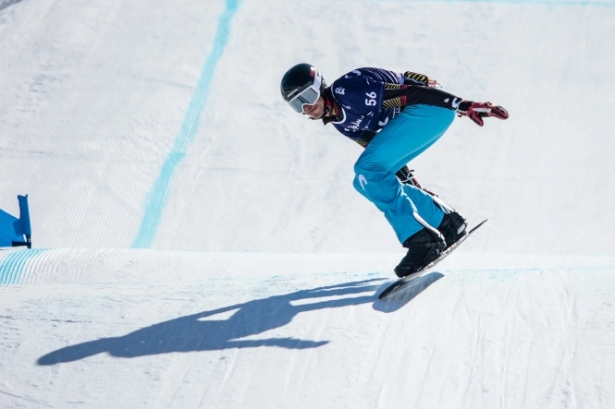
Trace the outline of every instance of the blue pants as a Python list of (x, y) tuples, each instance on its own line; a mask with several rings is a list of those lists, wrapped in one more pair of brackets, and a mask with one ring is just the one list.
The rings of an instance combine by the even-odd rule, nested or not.
[(431, 195), (416, 187), (402, 184), (394, 174), (402, 167), (434, 144), (444, 133), (454, 120), (454, 111), (429, 105), (413, 105), (407, 107), (384, 127), (371, 141), (357, 161), (354, 168), (356, 176), (353, 183), (358, 192), (376, 205), (384, 214), (396, 233), (398, 240), (402, 243), (423, 228), (425, 222), (432, 227), (437, 228), (443, 219), (444, 212), (434, 201)]

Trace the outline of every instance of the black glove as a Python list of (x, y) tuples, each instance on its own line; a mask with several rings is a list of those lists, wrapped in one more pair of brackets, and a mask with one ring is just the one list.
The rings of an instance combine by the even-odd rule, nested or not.
[(508, 111), (501, 106), (496, 106), (491, 102), (473, 102), (464, 100), (459, 105), (457, 112), (458, 117), (467, 116), (478, 125), (482, 127), (484, 124), (483, 118), (488, 117), (495, 117), (504, 120), (509, 117)]

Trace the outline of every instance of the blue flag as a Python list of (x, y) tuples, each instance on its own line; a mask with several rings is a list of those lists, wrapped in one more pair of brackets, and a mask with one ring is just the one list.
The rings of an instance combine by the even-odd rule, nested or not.
[(19, 219), (0, 209), (0, 247), (7, 247), (26, 246), (31, 249), (31, 228), (27, 196), (18, 196), (20, 212)]

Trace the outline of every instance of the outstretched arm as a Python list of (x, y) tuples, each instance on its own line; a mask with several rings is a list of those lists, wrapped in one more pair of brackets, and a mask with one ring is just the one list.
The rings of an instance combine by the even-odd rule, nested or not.
[(404, 107), (410, 105), (423, 104), (437, 106), (453, 110), (456, 110), (463, 99), (444, 91), (437, 89), (419, 85), (404, 85), (385, 83), (384, 88), (383, 108), (388, 109), (398, 107)]
[(441, 90), (419, 85), (404, 85), (384, 83), (384, 96), (382, 104), (382, 109), (388, 109), (398, 107), (404, 107), (410, 105), (423, 104), (441, 107), (446, 109), (455, 110), (460, 117), (466, 116), (480, 126), (484, 125), (483, 118), (488, 117), (495, 117), (504, 120), (509, 117), (508, 111), (501, 106), (497, 106), (490, 102), (476, 102), (465, 100), (447, 92)]

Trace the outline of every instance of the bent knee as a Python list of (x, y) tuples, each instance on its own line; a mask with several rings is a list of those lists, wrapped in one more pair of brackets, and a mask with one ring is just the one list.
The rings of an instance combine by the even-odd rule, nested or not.
[(377, 158), (371, 156), (369, 157), (362, 157), (355, 163), (354, 168), (355, 175), (380, 174), (389, 173), (389, 168), (387, 164)]

